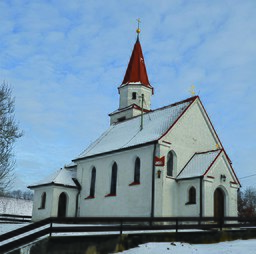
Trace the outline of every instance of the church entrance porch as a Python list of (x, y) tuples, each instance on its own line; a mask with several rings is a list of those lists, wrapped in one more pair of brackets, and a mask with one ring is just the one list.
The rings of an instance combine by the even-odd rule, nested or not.
[(217, 188), (214, 193), (214, 217), (217, 218), (223, 218), (225, 215), (225, 199), (223, 190), (221, 188)]
[(63, 192), (62, 192), (59, 197), (58, 206), (58, 216), (59, 218), (63, 218), (66, 217), (67, 203), (67, 195)]

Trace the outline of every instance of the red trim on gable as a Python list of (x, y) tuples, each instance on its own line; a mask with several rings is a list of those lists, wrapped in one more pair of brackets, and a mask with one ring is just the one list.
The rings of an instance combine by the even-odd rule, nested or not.
[(207, 174), (212, 166), (218, 158), (223, 150), (221, 148), (220, 151), (218, 155), (216, 157), (212, 162), (208, 168), (203, 175), (204, 176)]
[(237, 182), (231, 181), (230, 180), (230, 184), (239, 184)]
[(223, 146), (221, 142), (215, 129), (213, 125), (207, 112), (202, 102), (198, 96), (198, 98), (200, 103), (203, 109), (210, 124), (213, 130), (213, 131), (217, 138), (221, 146), (222, 149), (223, 147)]
[(215, 179), (215, 177), (211, 176), (207, 176), (207, 178)]
[(229, 158), (226, 153), (225, 149), (223, 149), (224, 153), (228, 160), (232, 171), (233, 172), (238, 184), (240, 185), (241, 188), (241, 184), (232, 166), (232, 164), (229, 159)]
[(187, 107), (174, 122), (167, 130), (165, 133), (160, 136), (157, 140), (158, 141), (168, 133), (174, 126), (185, 113), (195, 101), (198, 97), (199, 98), (198, 96), (193, 96), (195, 97), (192, 97), (183, 101), (173, 104), (170, 106), (175, 106), (186, 102), (191, 101), (191, 105), (190, 103)]
[(173, 143), (169, 142), (163, 140), (162, 142), (170, 145)]

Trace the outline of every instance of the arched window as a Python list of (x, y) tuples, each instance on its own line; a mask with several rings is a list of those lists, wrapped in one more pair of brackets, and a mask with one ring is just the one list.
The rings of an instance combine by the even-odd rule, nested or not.
[(110, 194), (111, 195), (116, 195), (117, 179), (117, 165), (115, 161), (112, 167), (111, 183)]
[(135, 161), (134, 176), (134, 183), (140, 183), (140, 159), (138, 156)]
[(173, 176), (174, 166), (175, 160), (174, 162), (175, 158), (175, 155), (173, 151), (170, 151), (167, 156), (167, 176)]
[(41, 202), (40, 209), (45, 209), (46, 199), (46, 192), (42, 192), (44, 193), (41, 195)]
[(90, 193), (90, 197), (93, 198), (95, 197), (95, 191), (96, 175), (96, 169), (94, 166), (91, 173), (91, 178)]
[(188, 197), (189, 200), (188, 201), (189, 204), (196, 204), (196, 191), (195, 187), (191, 187), (189, 190)]

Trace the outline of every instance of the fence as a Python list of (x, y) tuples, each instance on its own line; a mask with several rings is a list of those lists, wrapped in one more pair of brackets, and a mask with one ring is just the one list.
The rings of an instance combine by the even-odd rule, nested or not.
[(123, 234), (123, 232), (135, 232), (142, 231), (145, 233), (150, 230), (151, 231), (158, 232), (161, 230), (172, 230), (177, 233), (181, 230), (191, 229), (212, 230), (221, 230), (238, 228), (242, 228), (244, 229), (254, 227), (256, 228), (256, 217), (245, 218), (235, 217), (227, 217), (221, 218), (205, 217), (201, 218), (195, 217), (160, 217), (156, 218), (134, 217), (92, 217), (81, 217), (79, 218), (48, 218), (38, 222), (32, 223), (26, 226), (4, 234), (0, 238), (0, 253), (4, 253), (18, 247), (29, 243), (41, 237), (48, 235), (50, 236), (54, 233), (60, 233), (105, 232), (113, 232), (117, 234)]
[(15, 222), (15, 223), (20, 222), (31, 222), (31, 218), (33, 217), (25, 215), (21, 215), (5, 214), (0, 214), (0, 223)]

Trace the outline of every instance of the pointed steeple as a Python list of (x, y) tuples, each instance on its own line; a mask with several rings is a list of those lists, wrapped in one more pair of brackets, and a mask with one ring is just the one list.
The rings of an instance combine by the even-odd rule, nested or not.
[(139, 36), (137, 36), (137, 39), (135, 44), (133, 50), (127, 69), (121, 86), (131, 83), (134, 83), (143, 85), (152, 88), (148, 79), (148, 77), (145, 63), (143, 54), (139, 39)]
[(123, 121), (138, 115), (141, 115), (146, 112), (150, 111), (151, 103), (151, 97), (154, 92), (153, 88), (150, 84), (147, 73), (144, 59), (139, 39), (140, 28), (139, 27), (140, 20), (138, 19), (137, 39), (135, 43), (125, 75), (122, 84), (118, 87), (119, 95), (120, 93), (119, 102), (119, 109), (109, 114), (111, 124)]

